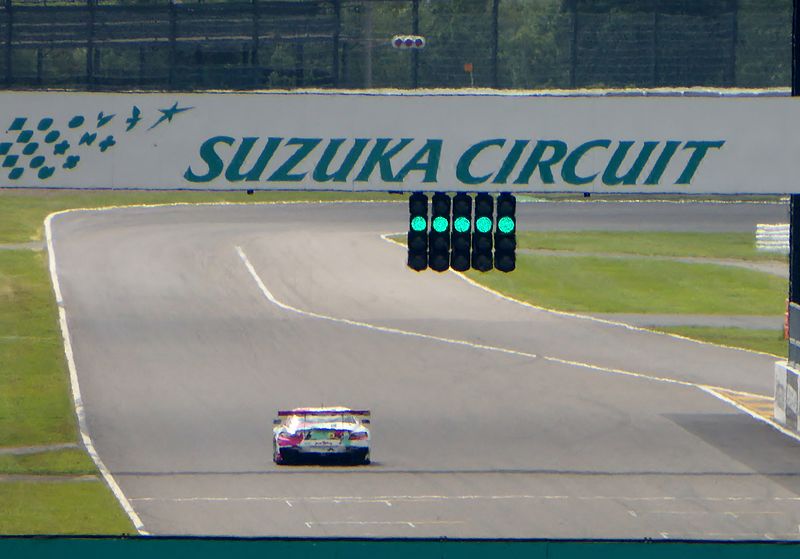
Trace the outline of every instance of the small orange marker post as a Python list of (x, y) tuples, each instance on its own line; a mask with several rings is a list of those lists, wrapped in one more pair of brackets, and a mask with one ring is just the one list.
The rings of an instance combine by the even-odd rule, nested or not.
[(466, 62), (468, 63), (464, 63), (464, 71), (470, 75), (470, 80), (471, 84), (474, 88), (474, 75), (473, 70), (474, 72), (473, 63), (471, 62)]

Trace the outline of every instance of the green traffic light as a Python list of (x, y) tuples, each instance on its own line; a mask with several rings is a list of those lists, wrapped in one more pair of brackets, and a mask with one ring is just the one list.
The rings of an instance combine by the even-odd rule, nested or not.
[(497, 224), (498, 230), (505, 234), (510, 233), (514, 231), (515, 227), (515, 223), (513, 218), (506, 216), (504, 216), (499, 219)]
[(459, 233), (463, 233), (469, 231), (470, 225), (470, 221), (467, 217), (459, 216), (454, 221), (454, 227), (455, 231)]
[(433, 230), (439, 233), (446, 232), (449, 223), (447, 218), (440, 216), (438, 216), (433, 219), (432, 226)]
[(419, 216), (414, 216), (411, 221), (411, 229), (414, 231), (425, 231), (427, 227), (427, 221), (425, 217)]
[(482, 216), (477, 219), (475, 223), (476, 229), (481, 233), (487, 233), (491, 231), (492, 225), (492, 221), (489, 217)]

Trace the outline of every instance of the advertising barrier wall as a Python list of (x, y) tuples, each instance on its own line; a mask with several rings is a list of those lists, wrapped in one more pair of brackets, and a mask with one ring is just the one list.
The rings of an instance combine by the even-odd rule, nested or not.
[(783, 559), (796, 558), (800, 544), (779, 542), (736, 542), (614, 541), (478, 540), (407, 540), (279, 539), (151, 538), (123, 538), (82, 538), (0, 538), (0, 553), (9, 558), (26, 559), (45, 557), (113, 557), (117, 559), (190, 557), (194, 559), (217, 558), (245, 558), (260, 559), (273, 557), (347, 559), (355, 557), (372, 557), (384, 559), (485, 559), (489, 557), (508, 559), (579, 559), (589, 558), (638, 559), (644, 556), (655, 559), (680, 557), (684, 559)]
[(235, 190), (287, 189), (360, 191), (381, 190), (664, 193), (783, 193), (800, 190), (795, 179), (800, 173), (800, 136), (794, 133), (794, 123), (800, 121), (800, 104), (792, 98), (718, 97), (571, 97), (534, 95), (299, 93), (212, 94), (121, 94), (0, 92), (0, 186), (10, 187)]

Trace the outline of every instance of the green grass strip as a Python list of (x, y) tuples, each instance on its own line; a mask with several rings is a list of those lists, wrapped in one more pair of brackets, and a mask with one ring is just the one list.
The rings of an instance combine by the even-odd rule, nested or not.
[(107, 487), (100, 481), (31, 482), (27, 481), (13, 482), (0, 482), (0, 534), (30, 535), (39, 534), (91, 534), (95, 535), (108, 534), (134, 534), (135, 530)]
[(787, 281), (781, 278), (749, 270), (710, 264), (693, 264), (654, 259), (631, 260), (593, 257), (565, 257), (527, 254), (517, 254), (517, 271), (506, 274), (494, 271), (485, 274), (469, 271), (468, 276), (491, 288), (513, 297), (544, 307), (568, 311), (590, 313), (638, 313), (738, 315), (779, 315), (784, 312)]
[(676, 334), (690, 338), (722, 345), (743, 348), (766, 353), (785, 358), (787, 354), (787, 341), (783, 338), (783, 330), (763, 330), (731, 328), (696, 327), (686, 326), (685, 327), (655, 328), (655, 330)]
[(25, 446), (76, 441), (77, 435), (62, 342), (57, 320), (57, 312), (48, 275), (45, 253), (29, 251), (0, 251), (0, 446)]
[(90, 475), (97, 474), (96, 467), (86, 452), (81, 449), (67, 449), (62, 450), (23, 455), (0, 455), (0, 474), (7, 475), (11, 474), (30, 475)]
[(178, 191), (168, 192), (114, 191), (0, 190), (0, 243), (19, 243), (42, 239), (43, 221), (47, 215), (53, 212), (73, 208), (144, 204), (199, 203), (225, 202), (248, 203), (284, 201), (346, 201), (350, 200), (405, 201), (407, 197), (382, 193), (334, 192), (299, 192), (292, 191), (258, 192), (248, 196), (245, 192), (188, 192)]
[(594, 231), (540, 232), (524, 231), (517, 234), (518, 246), (522, 249), (571, 251), (581, 253), (684, 257), (697, 257), (721, 259), (734, 259), (760, 261), (765, 260), (786, 261), (786, 257), (777, 254), (757, 251), (755, 244), (755, 232), (698, 233), (690, 232), (642, 232), (634, 231), (626, 232)]

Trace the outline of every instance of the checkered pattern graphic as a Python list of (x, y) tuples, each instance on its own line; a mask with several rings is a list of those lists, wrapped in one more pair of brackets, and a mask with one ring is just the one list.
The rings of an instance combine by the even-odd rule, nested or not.
[[(100, 111), (95, 117), (78, 113), (62, 119), (49, 116), (38, 118), (31, 118), (27, 116), (12, 116), (4, 134), (0, 136), (0, 176), (5, 175), (12, 184), (24, 177), (46, 181), (61, 172), (68, 172), (79, 167), (82, 157), (93, 150), (103, 154), (110, 153), (117, 144), (117, 138), (140, 131), (146, 133), (165, 122), (169, 125), (177, 114), (189, 110), (193, 107), (180, 107), (177, 101), (172, 107), (153, 111), (150, 118), (135, 104), (125, 115)], [(148, 128), (142, 123), (149, 119), (152, 123)]]

